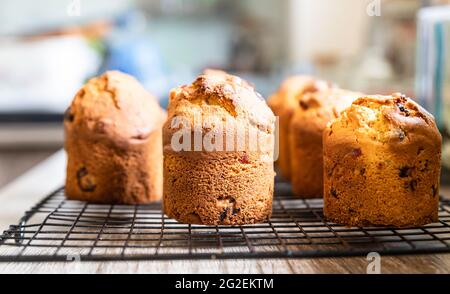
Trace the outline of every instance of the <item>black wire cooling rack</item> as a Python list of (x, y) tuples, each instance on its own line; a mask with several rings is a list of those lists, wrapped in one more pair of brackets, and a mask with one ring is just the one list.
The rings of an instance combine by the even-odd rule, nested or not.
[(0, 261), (57, 261), (158, 260), (185, 259), (270, 258), (286, 258), (365, 255), (372, 251), (384, 255), (450, 252), (450, 200), (441, 199), (439, 215), (440, 222), (417, 228), (400, 229), (388, 228), (351, 228), (324, 221), (322, 210), (323, 201), (319, 199), (305, 200), (292, 198), (289, 184), (277, 182), (273, 210), (273, 215), (269, 223), (240, 226), (208, 226), (180, 224), (162, 214), (160, 203), (138, 206), (112, 205), (98, 205), (66, 200), (62, 189), (48, 196), (26, 213), (19, 224), (11, 226), (0, 236)]

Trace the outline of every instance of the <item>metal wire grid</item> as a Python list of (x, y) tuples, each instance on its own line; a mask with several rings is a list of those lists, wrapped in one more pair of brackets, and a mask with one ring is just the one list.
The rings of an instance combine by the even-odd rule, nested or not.
[(440, 222), (418, 228), (401, 229), (387, 228), (351, 228), (324, 221), (322, 210), (323, 203), (322, 199), (306, 200), (297, 199), (290, 196), (290, 186), (285, 183), (277, 183), (272, 217), (269, 223), (240, 226), (208, 226), (180, 224), (162, 214), (160, 203), (138, 206), (110, 205), (98, 205), (66, 200), (62, 189), (48, 196), (25, 214), (19, 225), (13, 225), (0, 236), (0, 261), (63, 261), (77, 259), (84, 261), (189, 259), (262, 258), (285, 258), (365, 255), (370, 252), (375, 251), (381, 254), (400, 254), (450, 252), (450, 200), (441, 199), (439, 215)]

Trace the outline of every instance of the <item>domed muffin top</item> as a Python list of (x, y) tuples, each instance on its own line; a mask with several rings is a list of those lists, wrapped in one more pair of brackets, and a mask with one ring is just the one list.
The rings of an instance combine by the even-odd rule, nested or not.
[(214, 116), (223, 119), (231, 117), (240, 121), (245, 121), (251, 126), (268, 133), (273, 133), (274, 129), (275, 117), (262, 96), (246, 81), (236, 76), (231, 75), (221, 71), (209, 70), (197, 78), (191, 85), (187, 85), (176, 88), (171, 91), (168, 110), (169, 114), (169, 118), (176, 116), (191, 118), (198, 113), (201, 117)]
[(314, 77), (301, 75), (292, 76), (284, 80), (277, 92), (270, 97), (268, 103), (274, 110), (281, 107), (288, 107), (295, 108), (298, 104), (298, 99), (302, 97), (302, 95), (324, 91), (326, 91), (335, 86), (330, 83), (323, 80), (315, 79)]
[(331, 88), (323, 91), (315, 92), (310, 92), (300, 95), (298, 102), (298, 109), (303, 113), (308, 111), (318, 113), (318, 114), (326, 112), (331, 114), (336, 118), (339, 114), (339, 113), (351, 105), (353, 101), (362, 96), (361, 93), (354, 92), (338, 88)]
[(154, 97), (146, 91), (138, 81), (132, 76), (116, 71), (107, 71), (103, 75), (91, 79), (79, 90), (65, 114), (65, 122), (66, 128), (79, 130), (85, 132), (85, 135), (106, 135), (113, 140), (115, 135), (117, 139), (129, 140), (127, 139), (141, 140), (145, 139), (154, 129), (161, 125), (165, 115)]
[(354, 101), (351, 106), (342, 112), (340, 117), (330, 123), (328, 127), (331, 133), (336, 130), (342, 129), (362, 135), (380, 143), (403, 142), (411, 140), (410, 136), (414, 135), (417, 138), (429, 138), (439, 142), (441, 141), (441, 136), (435, 124), (434, 117), (423, 108), (411, 99), (400, 93), (396, 93), (389, 96), (375, 95), (361, 97)]

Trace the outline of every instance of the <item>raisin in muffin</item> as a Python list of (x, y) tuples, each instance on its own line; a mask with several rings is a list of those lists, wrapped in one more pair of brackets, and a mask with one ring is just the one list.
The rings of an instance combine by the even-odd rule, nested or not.
[(65, 130), (65, 147), (68, 157), (66, 188), (67, 199), (88, 201), (93, 203), (124, 204), (139, 204), (159, 200), (162, 196), (162, 128), (165, 118), (165, 113), (159, 106), (155, 98), (150, 95), (133, 77), (116, 71), (111, 71), (90, 80), (80, 89), (66, 113), (64, 122)]
[(237, 225), (267, 221), (271, 215), (274, 184), (274, 175), (273, 158), (275, 117), (261, 96), (247, 83), (238, 77), (226, 74), (218, 74), (210, 72), (199, 76), (191, 85), (182, 86), (171, 91), (168, 110), (168, 119), (163, 128), (164, 162), (164, 210), (167, 215), (183, 223), (213, 225)]
[(358, 99), (335, 120), (328, 125), (323, 134), (324, 150), (324, 214), (328, 220), (351, 226), (377, 225), (401, 227), (419, 226), (438, 220), (439, 182), (441, 150), (441, 137), (432, 115), (410, 99), (399, 93), (391, 96), (369, 96)]
[(323, 167), (322, 138), (323, 131), (329, 121), (337, 117), (341, 111), (350, 106), (355, 99), (361, 96), (361, 94), (336, 88), (334, 88), (324, 91), (306, 93), (299, 98), (298, 106), (291, 120), (290, 131), (291, 180), (293, 193), (302, 198), (315, 198), (322, 197), (323, 193)]
[(287, 78), (281, 85), (277, 92), (270, 97), (268, 101), (268, 105), (279, 119), (279, 128), (278, 133), (279, 145), (278, 166), (281, 174), (285, 179), (290, 180), (291, 178), (291, 163), (289, 135), (291, 119), (298, 105), (298, 101), (304, 94), (324, 91), (332, 87), (329, 83), (312, 77), (299, 75)]

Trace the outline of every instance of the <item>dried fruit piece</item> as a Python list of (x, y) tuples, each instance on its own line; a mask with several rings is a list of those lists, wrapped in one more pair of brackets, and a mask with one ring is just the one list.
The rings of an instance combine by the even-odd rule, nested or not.
[(240, 208), (233, 208), (232, 213), (234, 215), (240, 212)]
[(86, 167), (83, 167), (78, 170), (77, 175), (77, 182), (80, 189), (84, 192), (91, 192), (95, 191), (96, 187), (95, 183), (92, 177), (90, 176)]
[(225, 219), (228, 213), (228, 208), (226, 208), (219, 216), (219, 220), (222, 221)]
[(300, 107), (304, 110), (306, 110), (310, 107), (309, 106), (305, 101), (300, 100), (299, 103)]
[(74, 115), (71, 111), (71, 110), (70, 106), (64, 113), (64, 120), (69, 122), (73, 122), (74, 120)]
[(239, 160), (240, 163), (245, 164), (249, 164), (250, 162), (249, 157), (245, 152), (244, 154)]
[[(405, 107), (403, 103), (399, 101), (397, 101), (396, 104), (398, 108), (405, 116), (409, 116), (410, 114), (409, 110)], [(406, 96), (405, 98), (401, 97), (401, 101), (402, 100), (406, 99)]]
[(352, 156), (354, 157), (358, 157), (362, 155), (362, 152), (360, 148), (355, 148), (357, 149), (353, 149), (352, 152)]
[(338, 196), (337, 192), (335, 188), (331, 188), (330, 190), (330, 194), (334, 197), (337, 198)]
[(402, 167), (401, 167), (399, 171), (399, 175), (401, 178), (408, 177), (411, 175), (412, 169), (410, 167), (406, 166)]

